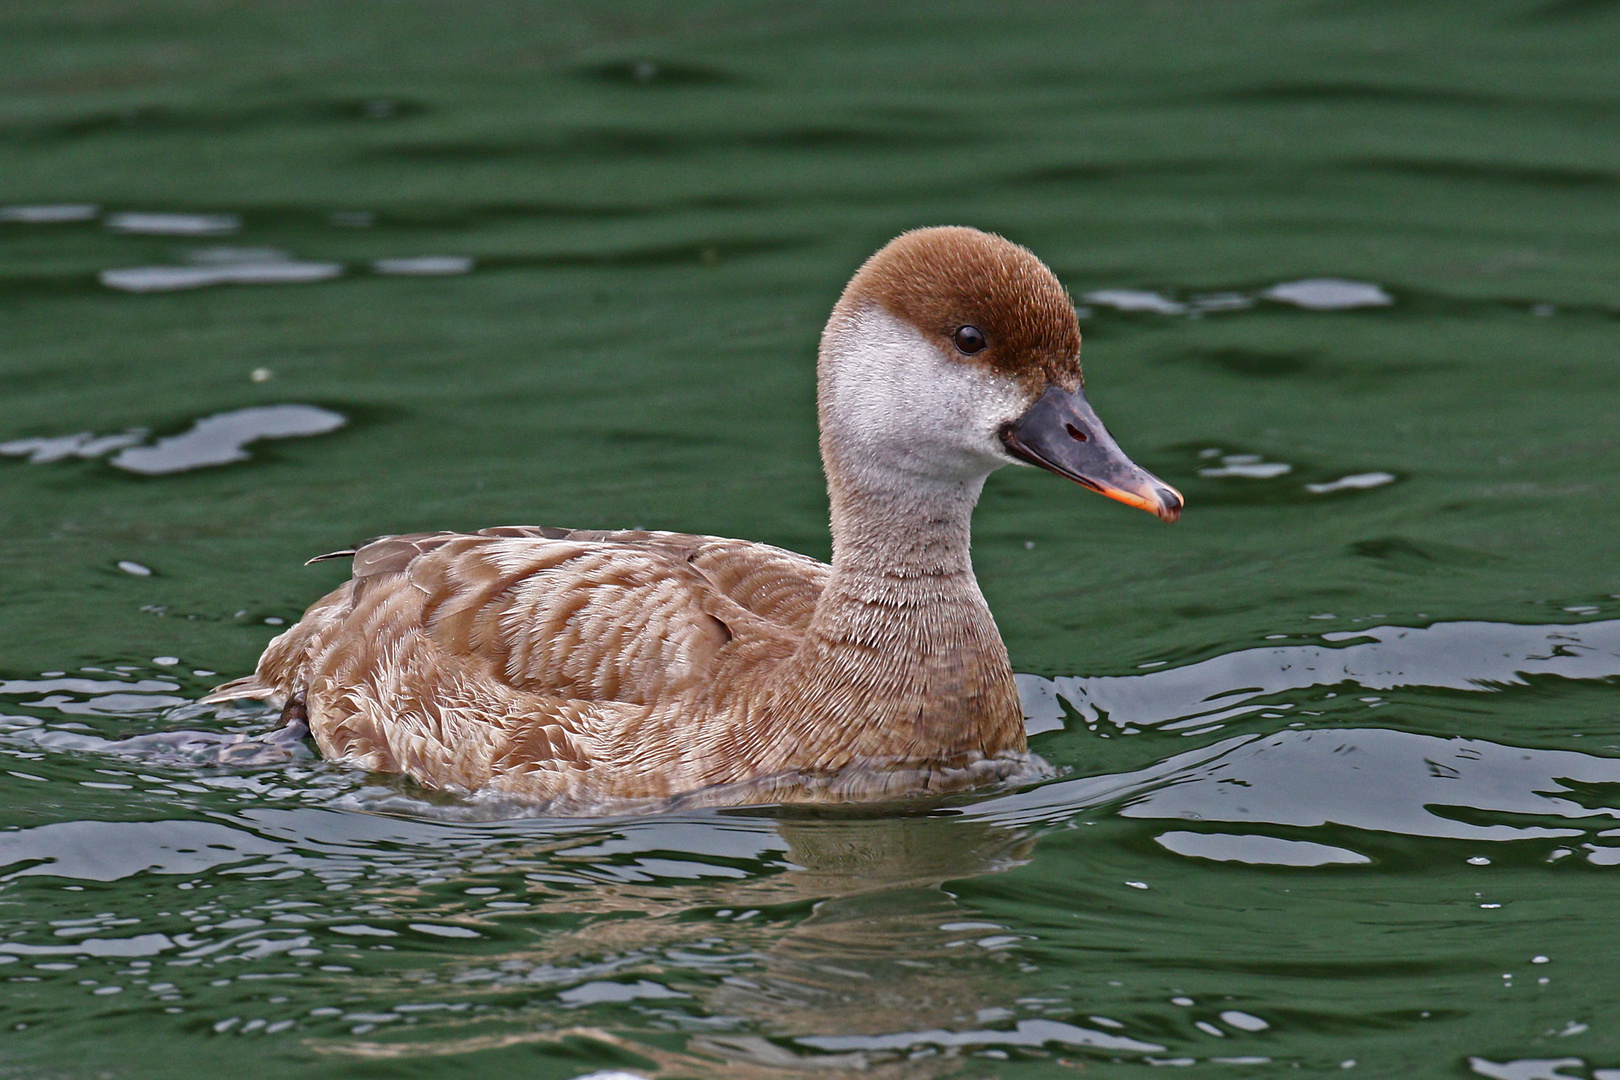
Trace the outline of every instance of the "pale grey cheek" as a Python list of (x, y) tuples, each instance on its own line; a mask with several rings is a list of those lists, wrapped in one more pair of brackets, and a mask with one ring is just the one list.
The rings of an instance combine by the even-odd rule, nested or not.
[(991, 385), (980, 397), (979, 406), (970, 429), (981, 452), (1000, 463), (1016, 460), (1006, 453), (1000, 437), (1001, 431), (1022, 416), (1028, 406), (1021, 393), (1012, 388), (1000, 385)]
[(841, 349), (833, 375), (833, 407), (841, 421), (840, 443), (864, 455), (926, 470), (930, 461), (938, 471), (956, 472), (976, 461), (989, 471), (1013, 461), (1000, 444), (999, 430), (1022, 414), (1029, 403), (1016, 383), (942, 355), (936, 345), (878, 308), (863, 313), (854, 329), (852, 347)]

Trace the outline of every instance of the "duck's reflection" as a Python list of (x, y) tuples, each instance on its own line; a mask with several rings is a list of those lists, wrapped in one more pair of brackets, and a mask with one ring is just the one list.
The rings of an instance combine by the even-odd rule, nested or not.
[(899, 1032), (971, 1024), (984, 1009), (1001, 1007), (1017, 996), (1006, 971), (1017, 968), (1007, 948), (1019, 939), (962, 907), (949, 888), (950, 881), (1001, 871), (1029, 860), (1035, 841), (1024, 831), (953, 819), (913, 818), (905, 819), (779, 824), (793, 864), (791, 888), (814, 906), (809, 915), (789, 926), (761, 952), (761, 963), (743, 978), (730, 978), (716, 988), (708, 1004), (712, 1013), (746, 1015), (770, 1030), (802, 1034)]
[[(1035, 841), (1030, 830), (940, 814), (899, 817), (709, 818), (705, 845), (692, 821), (642, 821), (537, 855), (551, 867), (618, 881), (546, 897), (543, 914), (590, 916), (531, 945), (447, 974), (450, 980), (529, 988), (519, 1014), (530, 1031), (491, 1036), (486, 1026), (460, 1040), (441, 1027), (432, 1043), (347, 1041), (323, 1046), (328, 1052), (386, 1058), (480, 1052), (524, 1043), (548, 1043), (585, 1035), (679, 1072), (743, 1076), (781, 1076), (782, 1071), (864, 1069), (867, 1075), (933, 1075), (954, 1056), (949, 1047), (824, 1053), (794, 1039), (984, 1027), (1002, 1019), (1017, 996), (1016, 936), (961, 905), (949, 883), (1005, 870), (1028, 861)], [(689, 1032), (684, 1051), (670, 1052), (666, 1038), (654, 1042), (570, 1026), (583, 1006), (619, 1004), (642, 1018), (635, 1026)], [(725, 862), (696, 862), (692, 853), (726, 849), (768, 862), (774, 871), (728, 877)], [(654, 871), (692, 877), (674, 888), (668, 880), (635, 880)]]

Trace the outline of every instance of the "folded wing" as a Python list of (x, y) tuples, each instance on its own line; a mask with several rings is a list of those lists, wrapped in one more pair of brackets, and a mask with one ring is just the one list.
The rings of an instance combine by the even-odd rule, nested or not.
[(731, 655), (789, 654), (809, 620), (827, 574), (826, 564), (781, 549), (735, 540), (657, 532), (595, 532), (507, 526), (474, 534), (435, 533), (378, 538), (353, 551), (354, 577), (318, 602), (267, 649), (254, 676), (220, 687), (211, 700), (247, 697), (300, 702), (324, 751), (356, 759), (374, 769), (408, 771), (422, 779), (477, 788), (508, 766), (590, 767), (595, 734), (633, 722), (652, 706), (703, 691)]

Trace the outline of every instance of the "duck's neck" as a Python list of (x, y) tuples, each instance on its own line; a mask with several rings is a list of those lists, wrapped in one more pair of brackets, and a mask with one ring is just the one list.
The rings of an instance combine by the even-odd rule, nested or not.
[(937, 481), (849, 468), (833, 454), (826, 461), (832, 506), (833, 565), (799, 654), (801, 676), (813, 684), (816, 706), (840, 720), (852, 756), (896, 760), (951, 761), (1023, 748), (1023, 725), (1007, 653), (973, 574), (970, 556), (971, 516), (986, 476)]

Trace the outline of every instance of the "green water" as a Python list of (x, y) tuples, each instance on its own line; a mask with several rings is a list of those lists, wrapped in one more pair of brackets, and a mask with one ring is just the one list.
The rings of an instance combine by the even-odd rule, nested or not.
[[(1173, 1062), (1195, 1076), (1619, 1077), (1620, 812), (1620, 8), (1611, 2), (656, 5), (86, 3), (0, 5), (0, 445), (0, 698), (0, 1072), (9, 1077), (578, 1076), (612, 1068), (668, 1077), (1142, 1075)], [(941, 222), (997, 229), (1045, 257), (1081, 303), (1090, 398), (1129, 452), (1188, 496), (1174, 528), (1028, 469), (993, 477), (976, 520), (975, 565), (1027, 690), (1036, 750), (1064, 772), (1056, 781), (919, 814), (697, 813), (616, 821), (491, 820), (491, 809), (221, 735), (259, 732), (264, 716), (188, 705), (216, 681), (245, 672), (274, 631), (344, 573), (303, 559), (384, 532), (513, 523), (674, 529), (750, 537), (826, 557), (825, 499), (815, 452), (813, 358), (820, 322), (855, 265), (898, 230)], [(92, 435), (150, 446), (210, 416), (290, 403), (341, 415), (339, 431), (249, 444), (237, 463), (142, 475)], [(1322, 311), (1262, 294), (1321, 277), (1356, 282), (1367, 305)], [(131, 293), (108, 270), (221, 268), (234, 282)], [(127, 212), (225, 216), (214, 235), (157, 234)], [(376, 259), (471, 258), (469, 272), (399, 275)]]

